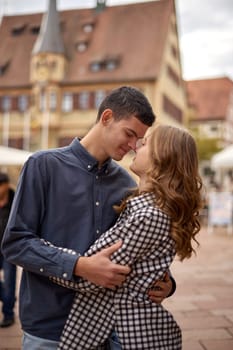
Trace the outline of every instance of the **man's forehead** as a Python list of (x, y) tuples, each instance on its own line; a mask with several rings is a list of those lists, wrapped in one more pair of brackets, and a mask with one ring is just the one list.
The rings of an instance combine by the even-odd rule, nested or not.
[(146, 130), (141, 129), (139, 130), (134, 128), (128, 127), (126, 129), (133, 134), (134, 134), (135, 137), (139, 139), (142, 139), (144, 136), (146, 132)]

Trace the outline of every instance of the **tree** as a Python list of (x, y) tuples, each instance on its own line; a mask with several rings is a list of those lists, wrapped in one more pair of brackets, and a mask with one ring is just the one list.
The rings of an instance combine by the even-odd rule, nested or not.
[(213, 155), (218, 152), (222, 149), (219, 145), (220, 141), (218, 138), (211, 138), (196, 136), (197, 137), (194, 136), (197, 144), (197, 148), (200, 161), (201, 160), (210, 160)]

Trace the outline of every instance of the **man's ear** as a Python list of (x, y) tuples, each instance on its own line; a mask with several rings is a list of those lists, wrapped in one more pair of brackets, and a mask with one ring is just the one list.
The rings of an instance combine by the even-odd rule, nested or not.
[(101, 115), (101, 116), (100, 120), (102, 124), (106, 126), (107, 125), (114, 119), (113, 117), (113, 113), (111, 109), (105, 109)]

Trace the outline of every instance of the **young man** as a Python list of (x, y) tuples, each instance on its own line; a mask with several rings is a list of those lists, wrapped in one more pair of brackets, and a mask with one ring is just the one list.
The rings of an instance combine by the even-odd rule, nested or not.
[[(3, 318), (0, 323), (0, 327), (8, 327), (14, 324), (15, 289), (16, 289), (16, 266), (6, 261), (0, 250), (0, 299), (2, 302), (2, 310)], [(8, 219), (10, 212), (14, 196), (14, 190), (10, 187), (9, 178), (6, 173), (0, 173), (0, 242), (1, 242)]]
[[(136, 89), (129, 87), (122, 87), (113, 91), (104, 100), (100, 106), (95, 125), (81, 141), (76, 138), (68, 147), (38, 152), (31, 156), (23, 168), (11, 214), (5, 233), (3, 244), (3, 251), (7, 259), (23, 268), (20, 292), (20, 318), (24, 332), (23, 350), (43, 349), (48, 350), (57, 348), (59, 339), (74, 298), (74, 292), (54, 284), (49, 280), (49, 276), (60, 277), (72, 281), (80, 276), (98, 285), (110, 288), (121, 285), (130, 271), (129, 267), (112, 263), (110, 258), (112, 253), (121, 246), (118, 242), (112, 246), (90, 257), (80, 257), (97, 238), (116, 221), (117, 216), (112, 206), (121, 201), (135, 184), (127, 172), (112, 160), (121, 160), (128, 151), (136, 149), (136, 142), (143, 137), (148, 127), (153, 124), (155, 117), (150, 104), (144, 95)], [(160, 301), (171, 292), (171, 282), (169, 278), (167, 282), (161, 282), (154, 300)], [(40, 239), (41, 237), (57, 246), (65, 247), (80, 252), (73, 255), (55, 248), (44, 246)]]

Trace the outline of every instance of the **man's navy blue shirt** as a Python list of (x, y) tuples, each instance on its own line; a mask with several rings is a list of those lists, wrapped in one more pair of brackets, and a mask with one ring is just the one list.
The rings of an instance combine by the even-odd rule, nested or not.
[[(100, 234), (109, 228), (115, 221), (117, 216), (113, 208), (136, 184), (124, 169), (109, 158), (99, 170), (98, 163), (83, 147), (76, 138), (70, 145), (63, 148), (37, 152), (31, 156), (22, 169), (7, 227), (4, 236), (2, 250), (7, 260), (23, 268), (20, 292), (20, 318), (23, 330), (35, 336), (58, 341), (73, 301), (74, 292), (51, 282), (48, 277), (53, 276), (73, 280), (73, 270), (79, 256), (84, 253)], [(47, 240), (55, 245), (74, 249), (78, 253), (72, 255), (67, 252), (43, 245), (40, 238)]]

